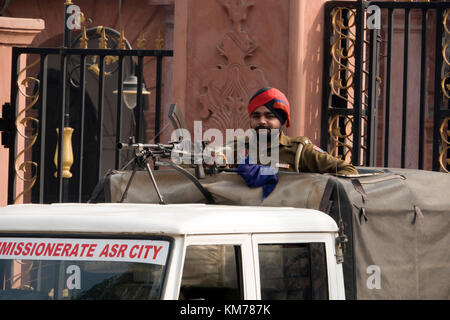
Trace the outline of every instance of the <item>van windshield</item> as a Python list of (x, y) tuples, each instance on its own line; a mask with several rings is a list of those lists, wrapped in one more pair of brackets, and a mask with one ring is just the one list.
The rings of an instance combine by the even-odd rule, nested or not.
[(160, 299), (164, 280), (170, 245), (169, 240), (153, 239), (138, 240), (102, 239), (33, 238), (17, 237), (15, 238), (0, 238), (0, 299), (53, 300), (129, 300)]

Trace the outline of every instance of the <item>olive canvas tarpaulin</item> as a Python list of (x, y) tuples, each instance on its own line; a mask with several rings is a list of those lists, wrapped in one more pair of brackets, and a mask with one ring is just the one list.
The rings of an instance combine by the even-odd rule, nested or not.
[[(359, 168), (360, 176), (338, 176), (327, 174), (301, 173), (280, 173), (278, 185), (269, 196), (261, 202), (262, 188), (249, 188), (240, 176), (231, 172), (224, 172), (206, 177), (200, 180), (201, 185), (213, 196), (216, 204), (252, 206), (273, 206), (307, 208), (325, 211), (338, 222), (342, 218), (345, 234), (348, 238), (344, 254), (344, 275), (347, 299), (450, 299), (450, 175), (442, 173), (408, 169)], [(208, 203), (204, 195), (188, 178), (173, 170), (158, 170), (153, 173), (165, 203)], [(111, 171), (99, 184), (93, 194), (91, 202), (119, 202), (132, 172)], [(137, 171), (124, 202), (141, 203), (159, 203), (159, 198), (146, 171)]]
[[(345, 183), (345, 189), (354, 208), (352, 212), (352, 227), (356, 288), (356, 298), (361, 299), (450, 299), (450, 176), (443, 173), (415, 170), (390, 169), (396, 173), (387, 174), (384, 181), (383, 176), (364, 177), (359, 179), (367, 196), (366, 201), (350, 183)], [(390, 179), (395, 176), (399, 178)]]

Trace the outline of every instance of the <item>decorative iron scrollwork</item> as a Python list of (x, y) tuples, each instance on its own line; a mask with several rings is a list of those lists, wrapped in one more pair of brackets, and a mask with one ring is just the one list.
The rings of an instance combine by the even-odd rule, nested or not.
[[(332, 29), (334, 37), (330, 52), (332, 65), (329, 83), (331, 94), (344, 102), (347, 108), (352, 109), (356, 107), (360, 108), (367, 107), (366, 100), (368, 89), (364, 88), (361, 93), (363, 97), (361, 106), (355, 106), (354, 90), (355, 80), (355, 66), (356, 22), (356, 9), (345, 7), (338, 7), (333, 11), (331, 19)], [(328, 132), (330, 137), (330, 154), (343, 158), (349, 161), (353, 152), (353, 124), (354, 120), (353, 116), (341, 114), (333, 116), (329, 122)], [(363, 66), (362, 71), (362, 75), (368, 76), (368, 72)], [(342, 129), (340, 126), (342, 118), (344, 122)], [(366, 150), (366, 148), (362, 143), (361, 150)], [(364, 44), (369, 44), (364, 38)], [(363, 116), (361, 121), (367, 120)], [(342, 149), (341, 154), (338, 154), (341, 147)]]
[[(439, 130), (442, 145), (441, 146), (441, 151), (438, 158), (439, 164), (442, 170), (447, 173), (450, 173), (447, 167), (450, 166), (450, 158), (448, 158), (448, 154), (450, 149), (450, 117), (447, 117), (442, 120)], [(441, 89), (443, 94), (445, 98), (450, 99), (450, 84), (448, 84), (450, 77), (450, 72), (447, 72), (443, 77), (441, 83)], [(441, 52), (443, 60), (445, 64), (444, 68), (448, 70), (450, 66), (450, 62), (447, 56), (447, 50), (450, 44), (450, 40), (447, 40), (443, 47)], [(444, 31), (445, 32), (444, 36), (446, 39), (450, 35), (450, 31), (447, 25), (447, 22), (450, 14), (450, 10), (445, 10), (444, 17), (442, 22)]]
[(440, 127), (439, 130), (442, 141), (444, 145), (441, 152), (439, 156), (439, 163), (444, 172), (449, 173), (450, 173), (448, 169), (447, 171), (447, 166), (450, 166), (450, 158), (447, 157), (448, 152), (450, 149), (450, 117), (446, 117), (442, 122)]
[[(16, 177), (24, 182), (23, 190), (16, 197), (14, 203), (18, 202), (19, 198), (32, 189), (36, 182), (38, 165), (36, 162), (25, 159), (25, 154), (27, 151), (32, 149), (37, 140), (39, 132), (39, 120), (31, 116), (27, 116), (27, 112), (38, 102), (40, 91), (40, 83), (39, 79), (29, 76), (20, 81), (21, 77), (28, 70), (40, 63), (40, 56), (35, 61), (21, 70), (18, 75), (18, 79), (16, 84), (21, 95), (22, 95), (27, 99), (31, 99), (31, 102), (27, 103), (23, 109), (18, 112), (16, 119), (16, 130), (19, 135), (24, 138), (24, 148), (17, 153), (14, 165)], [(36, 85), (33, 92), (29, 94), (25, 91), (33, 82)], [(27, 128), (32, 128), (34, 123), (34, 131), (29, 135), (27, 135)], [(30, 173), (32, 177), (27, 177), (26, 173)]]
[[(339, 158), (349, 159), (353, 150), (352, 143), (342, 142), (342, 140), (351, 142), (351, 137), (353, 133), (352, 129), (353, 121), (352, 117), (344, 115), (335, 115), (330, 121), (329, 125), (328, 130), (330, 137), (334, 142), (334, 146), (332, 148), (329, 153)], [(338, 147), (344, 147), (344, 153), (340, 155), (338, 153)], [(339, 119), (344, 118), (344, 124), (343, 128), (339, 126)]]
[[(354, 106), (354, 98), (351, 92), (354, 86), (354, 66), (351, 61), (355, 55), (355, 44), (356, 36), (352, 29), (355, 27), (355, 10), (344, 7), (340, 7), (335, 9), (332, 15), (332, 23), (333, 33), (335, 38), (331, 46), (332, 71), (329, 83), (331, 94), (340, 99), (345, 101), (346, 105)], [(346, 159), (350, 157), (353, 151), (353, 145), (349, 143), (353, 132), (353, 120), (351, 116), (341, 115), (336, 115), (330, 119), (328, 130), (331, 144), (329, 153), (340, 158)], [(340, 127), (341, 118), (345, 119), (343, 128)], [(343, 148), (342, 154), (339, 154), (339, 148)]]
[[(341, 100), (347, 109), (361, 108), (361, 110), (368, 108), (368, 76), (369, 78), (368, 65), (369, 59), (364, 59), (361, 71), (361, 77), (367, 77), (366, 81), (362, 81), (364, 86), (361, 91), (361, 105), (355, 106), (355, 81), (356, 77), (355, 73), (356, 43), (356, 19), (357, 9), (346, 7), (336, 7), (332, 13), (331, 20), (333, 41), (330, 48), (331, 62), (331, 72), (329, 80), (330, 91), (332, 96)], [(353, 137), (354, 139), (353, 125), (355, 120), (353, 116), (348, 114), (336, 114), (329, 121), (328, 133), (330, 138), (330, 154), (350, 161), (353, 151)], [(361, 120), (362, 133), (360, 137), (362, 141), (360, 152), (367, 150), (365, 137), (367, 137), (367, 132), (364, 131), (364, 124), (367, 120), (366, 116), (361, 116)], [(365, 39), (365, 33), (363, 33), (363, 45), (370, 45), (370, 42)]]

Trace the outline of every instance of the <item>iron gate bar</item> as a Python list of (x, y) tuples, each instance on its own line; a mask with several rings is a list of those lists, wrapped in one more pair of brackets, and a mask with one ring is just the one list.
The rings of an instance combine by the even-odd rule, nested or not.
[(324, 4), (331, 8), (342, 7), (355, 8), (362, 3), (366, 7), (369, 5), (375, 5), (381, 8), (392, 9), (404, 9), (408, 8), (413, 9), (437, 9), (448, 8), (450, 4), (449, 2), (421, 2), (393, 1), (358, 1), (329, 1)]
[[(16, 181), (15, 178), (15, 156), (17, 148), (17, 143), (16, 139), (17, 133), (15, 129), (15, 122), (11, 127), (13, 127), (9, 135), (10, 139), (9, 166), (8, 171), (8, 204), (13, 204), (15, 200)], [(13, 55), (11, 73), (11, 94), (10, 98), (11, 104), (10, 106), (11, 110), (10, 114), (11, 116), (11, 122), (15, 121), (17, 110), (17, 103), (18, 89), (16, 85), (19, 71), (19, 61), (20, 57), (14, 54), (17, 52), (17, 48), (13, 46), (12, 51)]]
[(425, 134), (425, 118), (426, 96), (426, 58), (427, 36), (427, 9), (423, 8), (422, 11), (422, 22), (421, 45), (421, 68), (420, 75), (420, 102), (419, 125), (419, 141), (418, 168), (423, 170), (424, 166), (424, 154), (425, 150), (424, 148), (425, 142), (424, 138)]
[(156, 93), (155, 120), (155, 132), (158, 133), (155, 137), (154, 143), (159, 143), (160, 141), (160, 129), (161, 101), (161, 91), (162, 65), (162, 57), (158, 55), (157, 60), (157, 78), (156, 89)]
[(86, 55), (82, 54), (80, 57), (80, 80), (79, 85), (80, 91), (81, 111), (80, 120), (79, 149), (79, 164), (78, 187), (78, 200), (81, 204), (82, 200), (83, 173), (84, 151), (84, 146), (85, 116), (86, 118), (85, 111), (85, 96), (86, 90), (85, 92), (86, 72)]
[[(347, 108), (341, 108), (331, 107), (330, 109), (329, 107), (328, 114), (329, 116), (340, 115), (345, 115), (350, 116), (354, 114), (354, 113), (353, 109)], [(367, 116), (368, 114), (368, 110), (362, 109), (364, 110), (360, 110), (361, 117), (362, 116)]]
[(440, 88), (442, 71), (441, 72), (442, 64), (442, 55), (441, 50), (438, 49), (442, 47), (442, 36), (443, 10), (439, 7), (436, 12), (436, 35), (435, 70), (435, 79), (434, 102), (434, 108), (433, 149), (433, 162), (432, 167), (433, 171), (439, 171), (439, 163), (438, 159), (439, 155), (439, 122), (440, 106), (442, 101), (441, 86)]
[[(160, 125), (161, 103), (161, 92), (162, 64), (162, 57), (158, 55), (157, 60), (157, 72), (156, 70), (157, 76), (156, 90), (155, 111), (155, 133), (154, 142), (159, 144), (160, 140)], [(154, 165), (155, 170), (159, 170), (159, 166)]]
[(355, 17), (356, 23), (355, 28), (356, 32), (355, 47), (355, 63), (354, 86), (354, 95), (353, 118), (353, 141), (352, 164), (356, 165), (360, 165), (361, 157), (361, 126), (362, 94), (362, 81), (364, 57), (363, 56), (363, 43), (364, 21), (364, 16), (365, 2), (357, 2)]
[[(97, 142), (98, 146), (97, 153), (97, 159), (102, 159), (103, 139), (103, 130), (104, 114), (103, 110), (104, 106), (103, 102), (104, 90), (104, 82), (105, 78), (104, 69), (104, 56), (100, 56), (99, 67), (99, 72), (98, 95), (98, 102), (97, 117), (97, 121), (99, 122), (97, 134), (98, 141)], [(96, 177), (98, 182), (102, 174), (101, 161), (98, 161), (97, 175)]]
[(64, 191), (68, 190), (64, 186), (65, 182), (62, 176), (63, 150), (63, 143), (64, 131), (66, 115), (66, 84), (67, 62), (67, 55), (64, 53), (61, 54), (60, 69), (60, 81), (62, 93), (61, 97), (60, 105), (61, 107), (59, 115), (60, 123), (59, 122), (58, 147), (57, 167), (58, 191), (57, 195), (59, 203), (63, 202), (64, 196)]
[(64, 5), (64, 10), (65, 14), (64, 21), (67, 23), (64, 23), (63, 39), (63, 43), (64, 47), (70, 47), (71, 43), (71, 30), (68, 26), (67, 22), (68, 22), (72, 12), (68, 11), (69, 6), (73, 4), (69, 1), (66, 1)]
[(370, 43), (369, 58), (369, 83), (368, 92), (369, 102), (367, 106), (367, 135), (372, 138), (367, 140), (366, 158), (365, 163), (371, 166), (375, 166), (376, 160), (376, 131), (378, 106), (377, 91), (377, 81), (376, 76), (378, 73), (378, 59), (376, 59), (379, 54), (378, 30), (374, 29), (369, 31), (370, 33), (370, 38), (369, 45)]
[(323, 40), (324, 56), (324, 63), (322, 75), (323, 82), (322, 89), (322, 98), (321, 121), (320, 147), (324, 150), (328, 150), (329, 141), (328, 128), (328, 124), (330, 113), (331, 96), (330, 91), (329, 79), (331, 72), (331, 60), (330, 56), (331, 54), (330, 50), (331, 46), (331, 13), (334, 7), (331, 7), (329, 2), (326, 2), (324, 8), (324, 36)]
[(388, 40), (387, 45), (386, 80), (386, 85), (385, 108), (385, 116), (384, 125), (385, 129), (384, 134), (384, 166), (387, 167), (389, 166), (389, 139), (388, 139), (390, 131), (390, 115), (391, 93), (391, 89), (392, 51), (393, 27), (393, 8), (388, 8)]
[[(413, 2), (399, 1), (393, 2), (371, 1), (364, 1), (370, 3), (370, 5), (375, 5), (381, 8), (396, 9), (437, 9), (448, 8), (450, 4), (449, 2)], [(338, 3), (347, 3), (344, 1), (332, 1)]]
[(403, 58), (403, 84), (402, 117), (402, 128), (401, 151), (401, 168), (405, 168), (406, 160), (406, 148), (407, 114), (408, 92), (408, 81), (409, 49), (410, 27), (410, 9), (406, 7), (404, 14), (405, 14), (404, 27), (404, 35)]
[[(143, 74), (143, 57), (144, 56), (140, 55), (138, 57), (138, 61), (136, 73), (137, 79), (137, 88), (136, 105), (135, 107), (138, 115), (141, 115), (143, 110), (142, 105), (142, 96)], [(135, 135), (136, 139), (136, 143), (140, 143), (141, 125), (139, 119), (137, 119), (136, 122)], [(136, 115), (136, 111), (134, 114)]]
[(173, 50), (137, 50), (107, 49), (98, 49), (94, 48), (92, 49), (70, 48), (41, 48), (19, 47), (12, 47), (16, 49), (16, 54), (51, 54), (58, 55), (62, 54), (69, 55), (79, 55), (83, 54), (87, 55), (110, 56), (168, 56), (166, 57), (173, 56)]
[(43, 199), (45, 179), (40, 178), (45, 176), (45, 162), (46, 154), (45, 150), (46, 144), (46, 125), (47, 103), (47, 65), (48, 61), (46, 55), (40, 55), (40, 64), (41, 72), (39, 77), (40, 85), (40, 90), (41, 90), (39, 102), (39, 132), (38, 139), (36, 144), (38, 147), (40, 158), (40, 164), (41, 164), (37, 180), (39, 187), (39, 199), (40, 203), (43, 203)]
[[(117, 94), (117, 108), (116, 131), (116, 145), (117, 145), (121, 142), (121, 138), (122, 132), (121, 134), (122, 118), (123, 114), (122, 109), (122, 102), (123, 80), (123, 56), (120, 56), (119, 59), (118, 75)], [(115, 152), (115, 169), (118, 170), (120, 166), (120, 151), (116, 147)]]

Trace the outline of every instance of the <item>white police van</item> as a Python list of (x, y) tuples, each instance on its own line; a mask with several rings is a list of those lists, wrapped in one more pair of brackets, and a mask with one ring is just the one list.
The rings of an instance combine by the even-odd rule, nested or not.
[(288, 299), (345, 299), (343, 272), (336, 249), (337, 225), (329, 215), (313, 209), (195, 204), (153, 204), (105, 203), (101, 204), (35, 204), (13, 205), (0, 208), (0, 299), (46, 299), (63, 300), (86, 299), (90, 300), (105, 299), (183, 299), (187, 300)]

